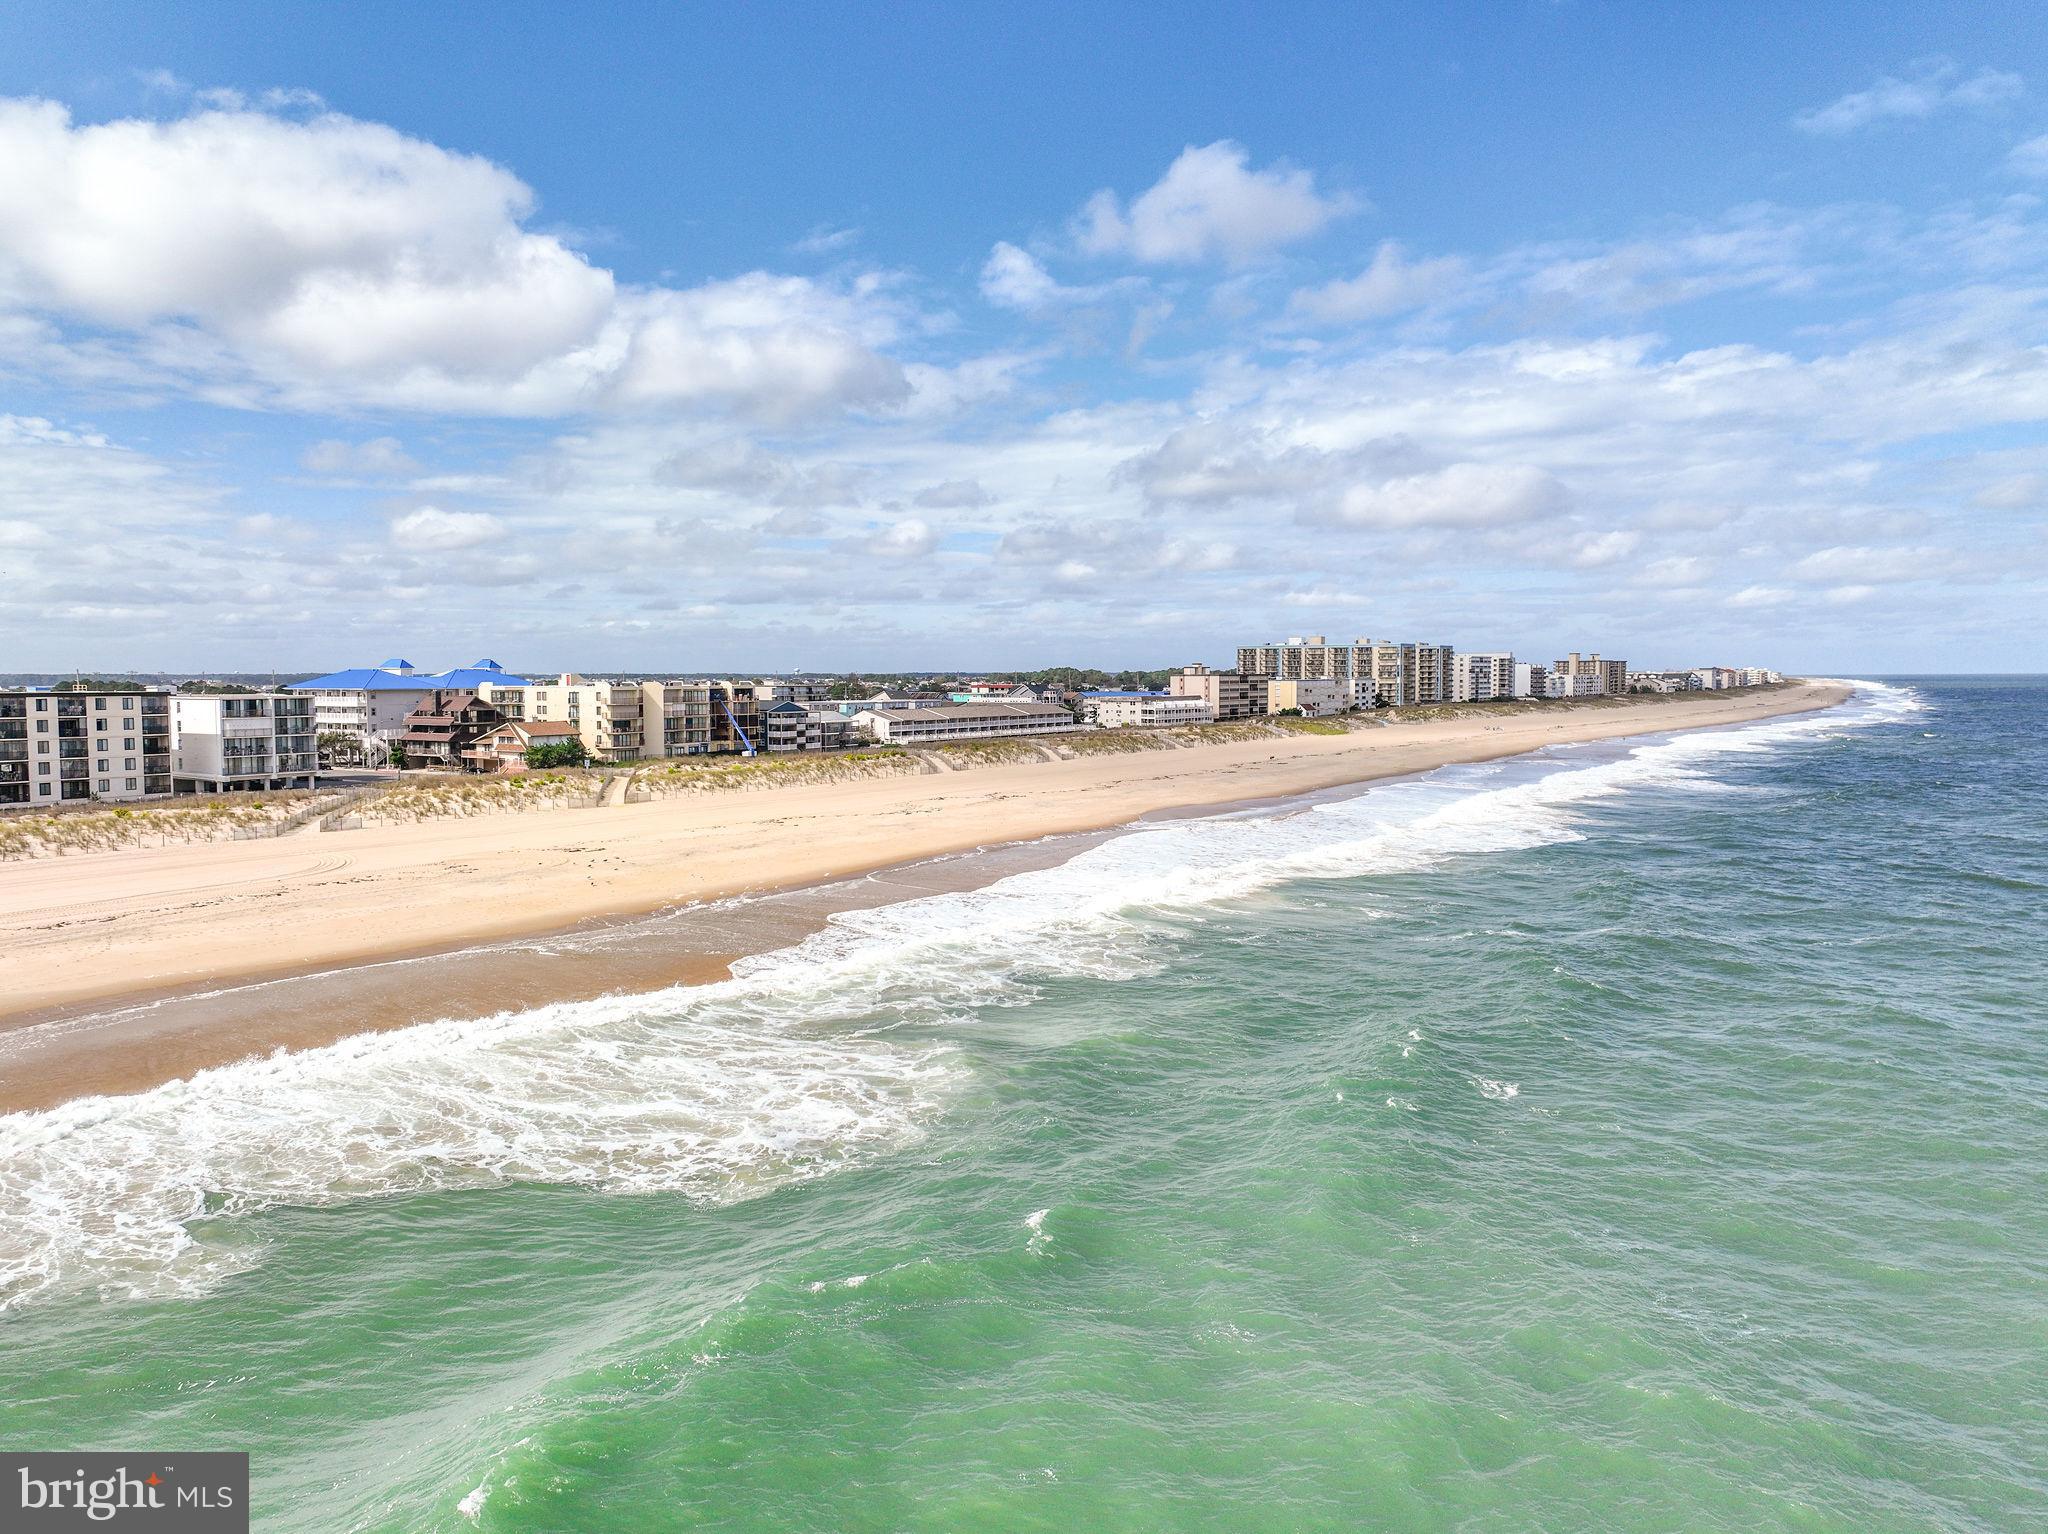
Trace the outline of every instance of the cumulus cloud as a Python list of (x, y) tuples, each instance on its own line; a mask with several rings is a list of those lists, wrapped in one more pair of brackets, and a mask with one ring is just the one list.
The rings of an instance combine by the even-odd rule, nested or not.
[(2009, 151), (2007, 161), (2010, 168), (2022, 174), (2033, 176), (2048, 176), (2048, 133), (2022, 142)]
[(939, 544), (940, 534), (925, 521), (915, 518), (903, 518), (872, 533), (864, 544), (869, 552), (889, 558), (920, 558), (933, 552)]
[(1084, 206), (1074, 226), (1078, 246), (1095, 255), (1126, 255), (1146, 264), (1189, 263), (1218, 258), (1238, 266), (1313, 235), (1358, 205), (1348, 194), (1320, 194), (1312, 172), (1279, 164), (1254, 171), (1244, 146), (1225, 140), (1183, 149), (1160, 180), (1125, 206), (1111, 189), (1099, 190)]
[(1566, 502), (1564, 488), (1552, 474), (1531, 465), (1501, 465), (1466, 462), (1430, 472), (1399, 477), (1376, 484), (1356, 485), (1344, 493), (1336, 518), (1348, 525), (1397, 529), (1432, 527), (1500, 527), (1532, 521), (1558, 513)]
[(427, 506), (394, 518), (390, 528), (392, 541), (398, 548), (417, 553), (444, 553), (470, 549), (503, 536), (507, 530), (498, 517), (487, 513), (453, 511)]
[(1848, 93), (1826, 104), (1799, 112), (1792, 122), (1805, 132), (1823, 135), (1845, 135), (1887, 120), (1924, 120), (1944, 110), (1984, 110), (2013, 102), (2024, 93), (2024, 81), (2016, 74), (1985, 67), (1967, 74), (1953, 59), (1939, 57), (1916, 61), (1903, 76), (1884, 75), (1866, 89)]
[(398, 438), (386, 436), (359, 442), (324, 440), (312, 444), (300, 457), (301, 466), (311, 473), (334, 476), (397, 477), (415, 473), (420, 467), (406, 452)]
[(1324, 324), (1352, 323), (1377, 319), (1427, 306), (1452, 294), (1465, 282), (1470, 272), (1466, 261), (1454, 256), (1410, 261), (1396, 241), (1382, 241), (1370, 265), (1358, 276), (1296, 291), (1289, 306), (1296, 314)]
[(973, 509), (989, 505), (993, 498), (976, 479), (956, 479), (925, 487), (917, 492), (913, 498), (915, 504), (926, 509)]
[(332, 112), (294, 118), (232, 102), (172, 120), (76, 124), (56, 102), (0, 99), (0, 305), (136, 336), (138, 353), (164, 368), (221, 374), (297, 403), (333, 401), (513, 414), (553, 414), (606, 406), (719, 404), (777, 414), (842, 405), (891, 405), (909, 392), (901, 369), (877, 350), (894, 332), (894, 316), (875, 278), (845, 289), (760, 273), (686, 290), (626, 286), (555, 236), (525, 227), (537, 204), (533, 191), (502, 166)]

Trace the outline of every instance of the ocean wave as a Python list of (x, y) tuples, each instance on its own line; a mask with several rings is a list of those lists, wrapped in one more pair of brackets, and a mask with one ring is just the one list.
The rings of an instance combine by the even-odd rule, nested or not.
[(1644, 789), (1712, 791), (1712, 762), (1906, 717), (1920, 705), (1909, 689), (1859, 683), (1855, 702), (1837, 711), (1601, 748), (1553, 748), (1530, 757), (1455, 767), (1281, 814), (1243, 813), (1153, 823), (1090, 847), (1065, 863), (974, 889), (840, 914), (794, 948), (741, 960), (720, 984), (557, 1005), (480, 1020), (428, 1024), (211, 1070), (130, 1097), (83, 1099), (48, 1111), (0, 1117), (0, 1309), (79, 1287), (113, 1297), (194, 1293), (261, 1259), (241, 1216), (275, 1207), (327, 1207), (369, 1197), (524, 1182), (731, 1200), (897, 1150), (922, 1136), (965, 1068), (944, 1044), (905, 1042), (904, 1021), (936, 1022), (979, 1006), (1028, 1004), (1043, 983), (1069, 977), (1111, 981), (1170, 963), (1161, 925), (1298, 881), (1392, 874), (1579, 838), (1588, 805)]

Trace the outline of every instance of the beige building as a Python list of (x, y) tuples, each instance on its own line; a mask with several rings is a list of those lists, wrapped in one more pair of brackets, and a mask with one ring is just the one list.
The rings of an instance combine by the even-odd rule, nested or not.
[(81, 801), (122, 802), (169, 795), (173, 791), (172, 698), (164, 693), (43, 692), (25, 691), (0, 692), (0, 805), (52, 806)]
[(1391, 706), (1448, 701), (1451, 695), (1452, 647), (1357, 639), (1349, 644), (1330, 645), (1323, 635), (1294, 636), (1278, 644), (1239, 647), (1237, 665), (1239, 674), (1281, 680), (1327, 680), (1347, 685), (1358, 706)]
[(572, 724), (594, 761), (615, 762), (763, 749), (759, 736), (760, 703), (754, 685), (707, 680), (618, 681), (562, 673), (554, 682), (513, 685), (485, 683), (477, 688), (480, 697), (502, 710), (510, 721)]
[(1267, 682), (1265, 712), (1270, 715), (1294, 711), (1306, 716), (1319, 717), (1348, 711), (1355, 706), (1355, 694), (1351, 681), (1319, 678), (1272, 679)]
[[(1598, 678), (1598, 691), (1615, 695), (1625, 694), (1628, 690), (1628, 673), (1625, 661), (1603, 659), (1597, 652), (1583, 656), (1578, 652), (1572, 652), (1568, 657), (1552, 662), (1551, 676), (1573, 677), (1590, 674)], [(1576, 692), (1566, 695), (1582, 695)]]
[(1205, 665), (1188, 665), (1168, 677), (1168, 692), (1176, 696), (1200, 698), (1208, 704), (1213, 719), (1222, 720), (1250, 718), (1265, 714), (1269, 676), (1262, 674), (1250, 674), (1240, 671), (1215, 671)]

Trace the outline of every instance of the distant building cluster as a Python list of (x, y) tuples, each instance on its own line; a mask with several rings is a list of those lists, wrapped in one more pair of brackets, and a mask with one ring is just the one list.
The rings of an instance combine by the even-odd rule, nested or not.
[(1517, 699), (1576, 699), (1639, 692), (1671, 693), (1765, 685), (1783, 680), (1767, 668), (1717, 666), (1632, 672), (1624, 660), (1574, 652), (1546, 663), (1522, 661), (1509, 651), (1459, 651), (1448, 645), (1362, 639), (1339, 645), (1315, 635), (1239, 647), (1230, 670), (1196, 663), (1167, 674), (1165, 688), (1084, 690), (1001, 681), (958, 681), (948, 690), (864, 689), (830, 678), (669, 679), (519, 676), (489, 658), (441, 672), (423, 672), (400, 658), (265, 690), (91, 687), (0, 691), (0, 807), (312, 787), (320, 770), (393, 766), (473, 773), (518, 773), (537, 766), (628, 763), (709, 755), (834, 751), (869, 745), (908, 747), (1058, 734), (1081, 729), (1171, 729), (1274, 715), (1328, 716), (1357, 710)]

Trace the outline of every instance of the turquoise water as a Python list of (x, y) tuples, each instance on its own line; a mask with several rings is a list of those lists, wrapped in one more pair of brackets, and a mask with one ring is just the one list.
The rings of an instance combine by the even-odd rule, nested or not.
[(284, 1530), (2019, 1530), (2048, 1527), (2048, 776), (2040, 748), (2048, 683), (2001, 679), (1872, 686), (1827, 716), (1461, 768), (1305, 807), (1153, 826), (985, 890), (859, 913), (725, 986), (368, 1039), (115, 1102), (0, 1120), (0, 1370), (8, 1447), (249, 1448), (261, 1528)]

